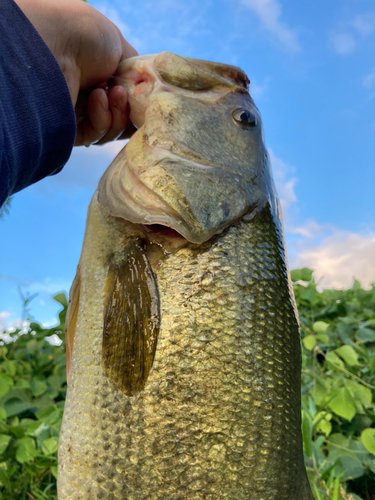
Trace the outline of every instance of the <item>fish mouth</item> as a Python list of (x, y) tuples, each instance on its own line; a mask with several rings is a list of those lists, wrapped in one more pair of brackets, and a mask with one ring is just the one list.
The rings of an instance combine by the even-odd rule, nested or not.
[(157, 234), (164, 236), (166, 236), (176, 238), (183, 238), (185, 239), (182, 235), (172, 228), (170, 227), (159, 224), (151, 224), (149, 225), (144, 225), (145, 229)]
[[(99, 184), (98, 201), (112, 215), (143, 226), (151, 232), (185, 239), (194, 244), (200, 244), (221, 233), (247, 213), (250, 206), (267, 198), (268, 187), (264, 182), (264, 174), (269, 167), (264, 168), (265, 150), (259, 113), (247, 92), (248, 78), (237, 67), (183, 58), (166, 52), (159, 55), (138, 57), (128, 60), (121, 64), (116, 74), (117, 82), (125, 87), (129, 95), (130, 117), (138, 129), (104, 174)], [(238, 109), (247, 118), (254, 117), (251, 128), (239, 125)]]

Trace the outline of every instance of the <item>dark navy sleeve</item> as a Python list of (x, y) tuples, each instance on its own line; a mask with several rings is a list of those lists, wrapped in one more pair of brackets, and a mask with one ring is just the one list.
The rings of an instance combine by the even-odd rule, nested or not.
[(13, 0), (0, 0), (0, 206), (11, 195), (49, 175), (59, 172), (68, 160), (74, 143), (76, 128), (74, 110), (66, 81), (57, 61), (34, 27)]

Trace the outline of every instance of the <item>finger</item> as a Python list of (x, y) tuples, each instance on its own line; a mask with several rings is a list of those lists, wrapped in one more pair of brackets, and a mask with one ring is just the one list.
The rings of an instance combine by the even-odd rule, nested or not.
[(130, 57), (134, 57), (139, 55), (136, 49), (125, 40), (121, 34), (122, 51), (122, 55), (121, 60), (123, 60)]
[(117, 140), (121, 140), (128, 139), (138, 130), (130, 121), (127, 127), (124, 131), (118, 138)]
[(81, 145), (88, 146), (98, 141), (105, 136), (111, 126), (112, 118), (112, 114), (110, 109), (107, 95), (105, 89), (97, 88), (90, 93), (87, 103), (87, 107), (83, 115), (77, 123), (77, 134), (75, 144), (76, 146)]
[(108, 90), (108, 101), (112, 117), (112, 121), (110, 127), (106, 133), (97, 144), (103, 144), (110, 141), (116, 140), (124, 131), (128, 127), (129, 121), (129, 108), (127, 92), (122, 86), (115, 86)]

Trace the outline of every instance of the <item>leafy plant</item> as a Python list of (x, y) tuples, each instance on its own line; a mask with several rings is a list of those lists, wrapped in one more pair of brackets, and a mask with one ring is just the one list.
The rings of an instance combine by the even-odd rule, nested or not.
[[(375, 500), (375, 407), (374, 403), (375, 377), (375, 283), (371, 290), (363, 290), (357, 280), (349, 290), (317, 290), (311, 270), (305, 268), (291, 272), (300, 319), (302, 342), (302, 426), (305, 457), (308, 474), (316, 500)], [(21, 335), (19, 329), (12, 334), (13, 341), (0, 347), (0, 500), (56, 500), (57, 445), (66, 390), (64, 340), (64, 326), (67, 302), (64, 293), (53, 297), (64, 307), (59, 316), (59, 326), (45, 330), (37, 323), (31, 323), (28, 333)], [(52, 345), (46, 338), (55, 334), (62, 342), (61, 346)], [(24, 300), (24, 309), (28, 307), (29, 299)]]
[[(37, 323), (31, 323), (27, 335), (18, 330), (11, 334), (13, 341), (0, 347), (0, 500), (44, 500), (56, 499), (57, 449), (66, 390), (64, 335), (63, 334), (67, 302), (64, 294), (59, 294), (53, 298), (62, 305), (63, 309), (59, 315), (59, 324), (56, 328), (44, 329)], [(63, 342), (60, 346), (53, 345), (46, 339), (54, 335)], [(24, 305), (25, 309), (29, 301), (25, 300)]]
[(375, 407), (373, 398), (375, 387), (375, 283), (371, 290), (363, 290), (356, 279), (351, 289), (317, 291), (311, 270), (305, 268), (291, 272), (295, 294), (300, 318), (302, 342), (302, 420), (304, 448), (308, 473), (316, 500), (330, 499), (375, 500)]

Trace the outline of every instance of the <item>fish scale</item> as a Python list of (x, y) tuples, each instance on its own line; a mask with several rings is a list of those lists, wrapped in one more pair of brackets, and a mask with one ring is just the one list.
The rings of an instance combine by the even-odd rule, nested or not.
[(109, 216), (98, 204), (93, 202), (85, 240), (91, 253), (81, 271), (82, 281), (87, 284), (81, 292), (83, 298), (91, 301), (78, 319), (78, 330), (84, 323), (87, 334), (75, 337), (74, 358), (61, 439), (60, 458), (64, 464), (59, 471), (59, 499), (90, 499), (163, 500), (191, 499), (310, 500), (303, 463), (300, 429), (300, 378), (295, 374), (300, 365), (299, 334), (293, 299), (290, 290), (281, 236), (268, 206), (250, 222), (241, 221), (218, 238), (200, 245), (187, 245), (153, 265), (160, 299), (161, 323), (155, 359), (144, 390), (131, 398), (112, 386), (101, 367), (102, 321), (93, 319), (92, 310), (103, 309), (102, 301), (107, 275), (97, 264), (117, 252), (123, 258), (123, 246), (104, 243), (93, 245), (110, 231), (113, 240), (122, 241), (126, 222)]

